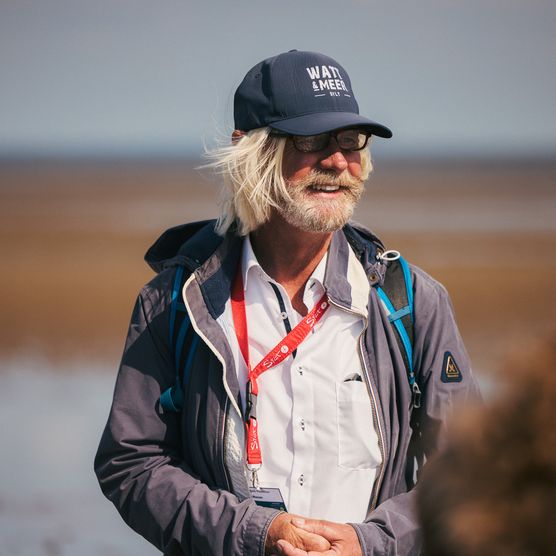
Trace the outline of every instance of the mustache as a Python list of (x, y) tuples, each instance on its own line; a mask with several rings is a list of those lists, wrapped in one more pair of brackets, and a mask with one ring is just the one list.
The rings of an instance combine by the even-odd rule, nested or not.
[(296, 181), (295, 184), (290, 184), (297, 189), (304, 189), (315, 185), (322, 186), (330, 186), (341, 187), (353, 191), (360, 191), (363, 187), (363, 180), (353, 176), (346, 170), (340, 174), (326, 172), (315, 170), (313, 170), (310, 174)]

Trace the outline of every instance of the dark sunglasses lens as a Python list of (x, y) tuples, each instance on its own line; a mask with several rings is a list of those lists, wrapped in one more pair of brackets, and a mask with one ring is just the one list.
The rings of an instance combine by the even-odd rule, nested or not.
[(363, 149), (367, 145), (368, 135), (358, 130), (349, 129), (340, 131), (336, 133), (324, 133), (316, 135), (306, 136), (293, 136), (294, 145), (297, 150), (308, 153), (321, 151), (327, 147), (330, 141), (330, 137), (334, 135), (340, 149), (347, 151), (354, 151)]
[(330, 137), (330, 133), (322, 133), (322, 134), (307, 136), (294, 136), (293, 138), (294, 144), (297, 149), (302, 152), (316, 152), (324, 149), (328, 145)]
[(337, 133), (336, 138), (339, 147), (343, 150), (350, 151), (359, 150), (363, 148), (366, 144), (367, 140), (367, 134), (362, 133), (358, 130), (345, 130)]

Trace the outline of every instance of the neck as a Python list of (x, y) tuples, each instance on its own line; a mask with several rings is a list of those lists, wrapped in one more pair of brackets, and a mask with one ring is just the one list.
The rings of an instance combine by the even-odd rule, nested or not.
[(273, 214), (270, 220), (252, 233), (250, 237), (253, 249), (259, 263), (265, 272), (285, 288), (292, 302), (293, 307), (302, 315), (307, 314), (307, 309), (303, 303), (303, 294), (306, 282), (324, 256), (330, 244), (332, 237), (332, 233), (320, 233), (303, 231), (289, 224), (279, 215)]

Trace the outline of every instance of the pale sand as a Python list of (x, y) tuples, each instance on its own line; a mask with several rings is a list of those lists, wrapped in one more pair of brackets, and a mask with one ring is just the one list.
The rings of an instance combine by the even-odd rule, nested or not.
[[(54, 361), (65, 359), (116, 361), (121, 350), (131, 309), (138, 289), (154, 275), (141, 259), (145, 251), (163, 229), (182, 222), (212, 217), (217, 213), (215, 185), (188, 166), (174, 163), (140, 164), (25, 164), (0, 164), (0, 240), (4, 264), (0, 279), (1, 325), (0, 358), (44, 356)], [(460, 327), (475, 366), (483, 371), (496, 365), (507, 348), (523, 345), (532, 337), (554, 330), (556, 262), (556, 165), (514, 165), (510, 168), (494, 165), (398, 163), (384, 160), (376, 170), (368, 191), (356, 214), (356, 219), (371, 227), (386, 243), (445, 284), (452, 297)]]

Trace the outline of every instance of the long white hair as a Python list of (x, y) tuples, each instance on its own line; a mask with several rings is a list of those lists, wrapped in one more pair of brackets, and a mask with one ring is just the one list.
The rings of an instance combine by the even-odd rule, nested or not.
[[(272, 208), (279, 208), (280, 199), (290, 199), (286, 182), (281, 171), (286, 137), (271, 136), (268, 126), (250, 131), (231, 144), (219, 147), (204, 154), (210, 162), (202, 167), (211, 168), (221, 175), (224, 181), (221, 200), (221, 212), (216, 225), (216, 232), (224, 236), (233, 224), (237, 225), (236, 233), (242, 237), (253, 231), (269, 219)], [(366, 180), (372, 170), (370, 151), (367, 147), (361, 153), (362, 180)]]

